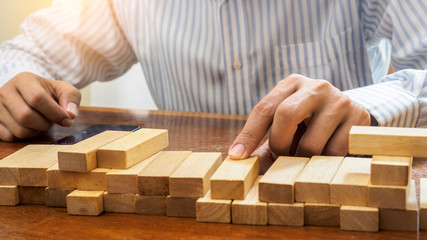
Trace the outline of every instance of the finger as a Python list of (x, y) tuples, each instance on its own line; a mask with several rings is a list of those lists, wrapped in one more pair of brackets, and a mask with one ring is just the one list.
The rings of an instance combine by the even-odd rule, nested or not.
[(0, 124), (0, 140), (7, 142), (12, 142), (16, 140), (16, 139), (10, 131), (1, 123)]
[(8, 97), (3, 100), (8, 111), (16, 122), (20, 125), (24, 127), (32, 129), (38, 131), (45, 131), (49, 129), (52, 124), (47, 120), (39, 113), (33, 109), (29, 106), (27, 104), (19, 93), (16, 89), (9, 89), (9, 93)]
[(55, 97), (52, 94), (52, 84), (51, 80), (44, 79), (40, 78), (40, 82), (34, 81), (28, 81), (29, 86), (20, 84), (17, 87), (18, 91), (23, 98), (27, 104), (37, 111), (50, 121), (58, 124), (64, 126), (70, 126), (72, 122), (70, 122), (71, 117), (56, 101)]
[(290, 148), (295, 134), (299, 124), (309, 117), (311, 117), (315, 109), (322, 104), (321, 96), (313, 93), (310, 90), (303, 88), (291, 95), (280, 104), (275, 114), (270, 133), (270, 149), (275, 153), (279, 155), (289, 155)]
[(334, 133), (325, 146), (324, 150), (323, 150), (322, 154), (329, 156), (343, 156), (347, 155), (349, 148), (349, 140), (348, 136), (352, 125), (348, 124), (347, 124), (340, 126), (336, 129)]
[(277, 159), (277, 155), (276, 155), (270, 151), (269, 146), (268, 139), (264, 144), (254, 151), (253, 154), (256, 154), (260, 156), (260, 167), (259, 174), (262, 175), (268, 170), (270, 166), (274, 163), (275, 159)]
[(3, 106), (5, 105), (0, 105), (0, 112), (1, 114), (0, 123), (10, 131), (13, 136), (19, 139), (23, 139), (26, 138), (36, 136), (39, 132), (22, 126), (17, 123), (12, 117), (5, 107)]
[(254, 151), (267, 132), (271, 125), (277, 108), (281, 102), (296, 91), (300, 79), (305, 77), (298, 75), (293, 75), (283, 80), (276, 85), (271, 92), (266, 95), (254, 108), (250, 114), (246, 123), (242, 130), (233, 143), (228, 153), (230, 158), (235, 159), (241, 159), (246, 158)]
[(64, 81), (56, 81), (57, 84), (53, 85), (54, 94), (59, 101), (60, 106), (67, 111), (67, 112), (72, 118), (76, 118), (77, 117), (81, 99), (81, 92), (76, 88), (69, 83)]

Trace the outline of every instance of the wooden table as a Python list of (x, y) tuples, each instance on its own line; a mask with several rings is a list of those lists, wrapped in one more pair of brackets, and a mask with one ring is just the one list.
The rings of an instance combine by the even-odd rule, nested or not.
[[(0, 207), (0, 239), (68, 239), (72, 238), (109, 239), (128, 239), (139, 238), (150, 239), (154, 238), (171, 239), (183, 238), (204, 239), (251, 239), (256, 238), (265, 239), (269, 238), (278, 239), (317, 239), (321, 238), (334, 239), (379, 239), (422, 238), (427, 236), (427, 232), (404, 232), (382, 231), (378, 233), (348, 232), (342, 231), (337, 227), (292, 227), (270, 226), (252, 226), (225, 224), (198, 223), (194, 218), (177, 218), (158, 216), (148, 216), (132, 214), (119, 214), (105, 213), (98, 217), (69, 216), (65, 209), (31, 205), (21, 205), (14, 207)], [(0, 159), (30, 143), (50, 143), (63, 137), (94, 124), (134, 124), (143, 127), (168, 129), (170, 142), (169, 150), (213, 151), (223, 152), (224, 158), (229, 147), (245, 123), (246, 117), (214, 114), (153, 111), (134, 111), (98, 108), (81, 108), (80, 114), (73, 128), (65, 128), (54, 126), (50, 131), (30, 140), (13, 143), (0, 142)], [(414, 160), (413, 177), (418, 185), (420, 176), (427, 176), (424, 160)]]

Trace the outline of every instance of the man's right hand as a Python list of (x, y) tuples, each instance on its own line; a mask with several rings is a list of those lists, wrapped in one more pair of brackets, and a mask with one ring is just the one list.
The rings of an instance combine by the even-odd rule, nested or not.
[(43, 78), (31, 73), (20, 73), (0, 88), (0, 139), (3, 141), (11, 141), (31, 137), (36, 135), (42, 131), (46, 131), (55, 123), (65, 127), (70, 127), (73, 123), (73, 119), (77, 117), (81, 96), (80, 91), (66, 81), (51, 80)]

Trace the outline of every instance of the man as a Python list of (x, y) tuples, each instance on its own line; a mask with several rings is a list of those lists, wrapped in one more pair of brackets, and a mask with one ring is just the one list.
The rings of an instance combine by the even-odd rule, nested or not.
[[(77, 89), (93, 82), (113, 79), (127, 71), (136, 61), (141, 64), (154, 99), (159, 109), (226, 113), (231, 114), (250, 114), (246, 125), (229, 150), (230, 156), (237, 159), (246, 157), (254, 151), (265, 135), (269, 133), (269, 141), (257, 151), (264, 157), (270, 154), (308, 156), (317, 154), (344, 155), (348, 152), (348, 133), (351, 126), (377, 124), (382, 126), (420, 127), (427, 126), (427, 24), (427, 6), (425, 1), (369, 0), (302, 1), (282, 0), (270, 1), (256, 0), (250, 1), (228, 0), (209, 1), (189, 0), (183, 1), (63, 0), (54, 2), (52, 7), (33, 14), (21, 25), (21, 34), (1, 46), (0, 57), (0, 138), (5, 141), (32, 136), (47, 129), (54, 123), (69, 127), (78, 113), (80, 95)], [(295, 134), (302, 122), (307, 127), (300, 139)], [(386, 75), (390, 61), (395, 74)], [(295, 137), (295, 151), (290, 150)]]

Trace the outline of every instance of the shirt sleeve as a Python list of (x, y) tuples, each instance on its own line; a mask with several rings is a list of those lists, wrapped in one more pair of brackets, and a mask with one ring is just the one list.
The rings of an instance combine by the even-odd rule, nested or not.
[(94, 81), (104, 81), (114, 79), (128, 70), (137, 60), (132, 48), (123, 33), (118, 23), (111, 2), (106, 0), (56, 0), (50, 8), (41, 10), (29, 16), (20, 27), (20, 34), (13, 39), (2, 43), (0, 47), (0, 87), (20, 72), (31, 72), (47, 78), (67, 81), (79, 88), (83, 87)]
[[(343, 92), (351, 99), (365, 107), (377, 121), (380, 126), (411, 127), (427, 127), (427, 16), (427, 2), (420, 0), (411, 0), (405, 1), (393, 0), (389, 2), (381, 1), (383, 5), (378, 2), (372, 1), (365, 1), (362, 5), (362, 19), (368, 40), (373, 42), (387, 39), (391, 44), (391, 67), (395, 72), (378, 79), (374, 79), (374, 84), (372, 85)], [(377, 15), (382, 12), (381, 18)]]

